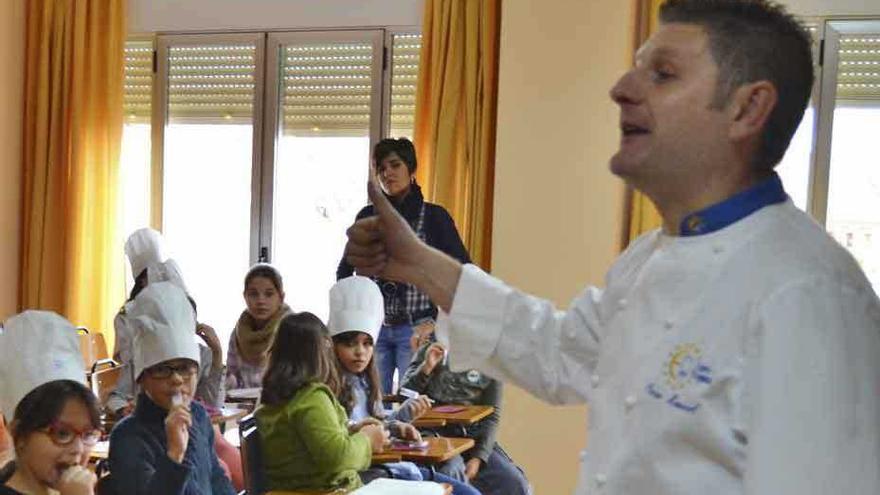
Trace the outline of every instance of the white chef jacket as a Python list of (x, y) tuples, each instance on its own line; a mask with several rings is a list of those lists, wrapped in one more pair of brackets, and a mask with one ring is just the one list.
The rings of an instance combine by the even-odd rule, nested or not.
[(577, 494), (775, 494), (880, 494), (880, 302), (853, 258), (789, 200), (760, 210), (716, 232), (694, 237), (671, 237), (656, 230), (641, 237), (609, 269), (605, 290), (589, 287), (562, 313), (550, 303), (517, 291), (469, 264), (464, 267), (449, 315), (441, 314), (437, 337), (450, 347), (450, 363), (456, 370), (476, 368), (496, 378), (515, 383), (541, 399), (556, 404), (590, 403), (588, 443), (581, 460)]

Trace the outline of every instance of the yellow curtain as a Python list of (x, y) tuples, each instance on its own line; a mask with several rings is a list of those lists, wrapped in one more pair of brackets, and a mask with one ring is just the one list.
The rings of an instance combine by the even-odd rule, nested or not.
[(112, 345), (112, 319), (124, 290), (124, 275), (119, 258), (117, 181), (123, 117), (124, 44), (126, 28), (126, 0), (30, 0), (27, 4), (27, 29), (23, 169), (24, 173), (21, 299), (23, 309), (36, 308), (58, 311), (74, 323), (107, 334), (106, 341)]
[(0, 410), (0, 466), (4, 465), (13, 458), (12, 443), (11, 438), (8, 433), (6, 427), (3, 412)]
[[(625, 230), (622, 244), (624, 248), (633, 240), (643, 233), (657, 228), (662, 224), (662, 220), (657, 210), (649, 198), (628, 186), (626, 194), (627, 229)], [(643, 44), (657, 27), (659, 8), (665, 0), (636, 0), (636, 20), (633, 40), (634, 52)]]
[(498, 54), (500, 18), (500, 0), (426, 0), (422, 34), (422, 44), (416, 102), (414, 134), (419, 163), (417, 178), (428, 200), (441, 204), (449, 210), (474, 262), (486, 269), (490, 268), (497, 95)]

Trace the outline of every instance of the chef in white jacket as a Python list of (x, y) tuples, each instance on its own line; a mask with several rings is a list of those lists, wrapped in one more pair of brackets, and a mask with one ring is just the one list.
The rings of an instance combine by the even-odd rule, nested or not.
[(773, 169), (784, 153), (806, 107), (813, 81), (809, 35), (782, 9), (763, 1), (669, 0), (661, 10), (661, 26), (639, 51), (636, 64), (610, 91), (620, 109), (621, 143), (610, 164), (611, 171), (651, 198), (662, 215), (664, 227), (637, 238), (608, 271), (605, 289), (590, 287), (576, 297), (567, 311), (558, 311), (548, 302), (519, 292), (471, 265), (464, 266), (420, 242), (372, 183), (368, 189), (380, 215), (358, 221), (349, 229), (346, 256), (359, 273), (414, 283), (443, 310), (437, 336), (449, 347), (451, 365), (458, 369), (475, 368), (520, 386), (553, 404), (590, 403), (589, 442), (581, 458), (577, 494), (880, 494), (880, 301), (854, 259), (790, 201)]

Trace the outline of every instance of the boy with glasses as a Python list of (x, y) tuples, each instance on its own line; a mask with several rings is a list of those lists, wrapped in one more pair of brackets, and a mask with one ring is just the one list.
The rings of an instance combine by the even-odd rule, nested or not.
[(213, 450), (214, 431), (206, 410), (193, 400), (199, 369), (199, 351), (191, 330), (195, 325), (195, 316), (184, 291), (172, 283), (163, 282), (149, 285), (136, 299), (131, 309), (129, 320), (133, 327), (133, 361), (136, 380), (141, 389), (134, 412), (115, 427), (110, 440), (110, 468), (117, 493), (133, 494), (230, 495), (236, 493), (222, 469)]

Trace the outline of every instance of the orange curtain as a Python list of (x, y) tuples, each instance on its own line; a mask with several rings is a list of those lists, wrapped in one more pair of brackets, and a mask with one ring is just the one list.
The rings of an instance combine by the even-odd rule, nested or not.
[(109, 334), (106, 340), (112, 343), (112, 319), (125, 286), (118, 253), (117, 224), (119, 211), (117, 194), (118, 168), (123, 118), (124, 43), (126, 31), (126, 0), (28, 0), (27, 5), (27, 28), (23, 160), (23, 234), (21, 280), (21, 309), (38, 308), (59, 312), (75, 324)]
[(449, 210), (474, 262), (486, 269), (490, 268), (492, 221), (500, 16), (500, 0), (426, 0), (422, 33), (422, 44), (416, 101), (414, 138), (419, 162), (417, 177), (428, 200), (441, 204)]
[(0, 467), (4, 466), (9, 461), (13, 460), (14, 456), (13, 447), (11, 438), (7, 432), (3, 412), (0, 410)]
[[(627, 186), (625, 211), (627, 215), (622, 245), (624, 248), (633, 240), (643, 233), (657, 228), (662, 225), (662, 219), (650, 199), (641, 193)], [(664, 0), (636, 0), (636, 16), (635, 29), (633, 41), (634, 53), (649, 37), (657, 27), (659, 10)]]

